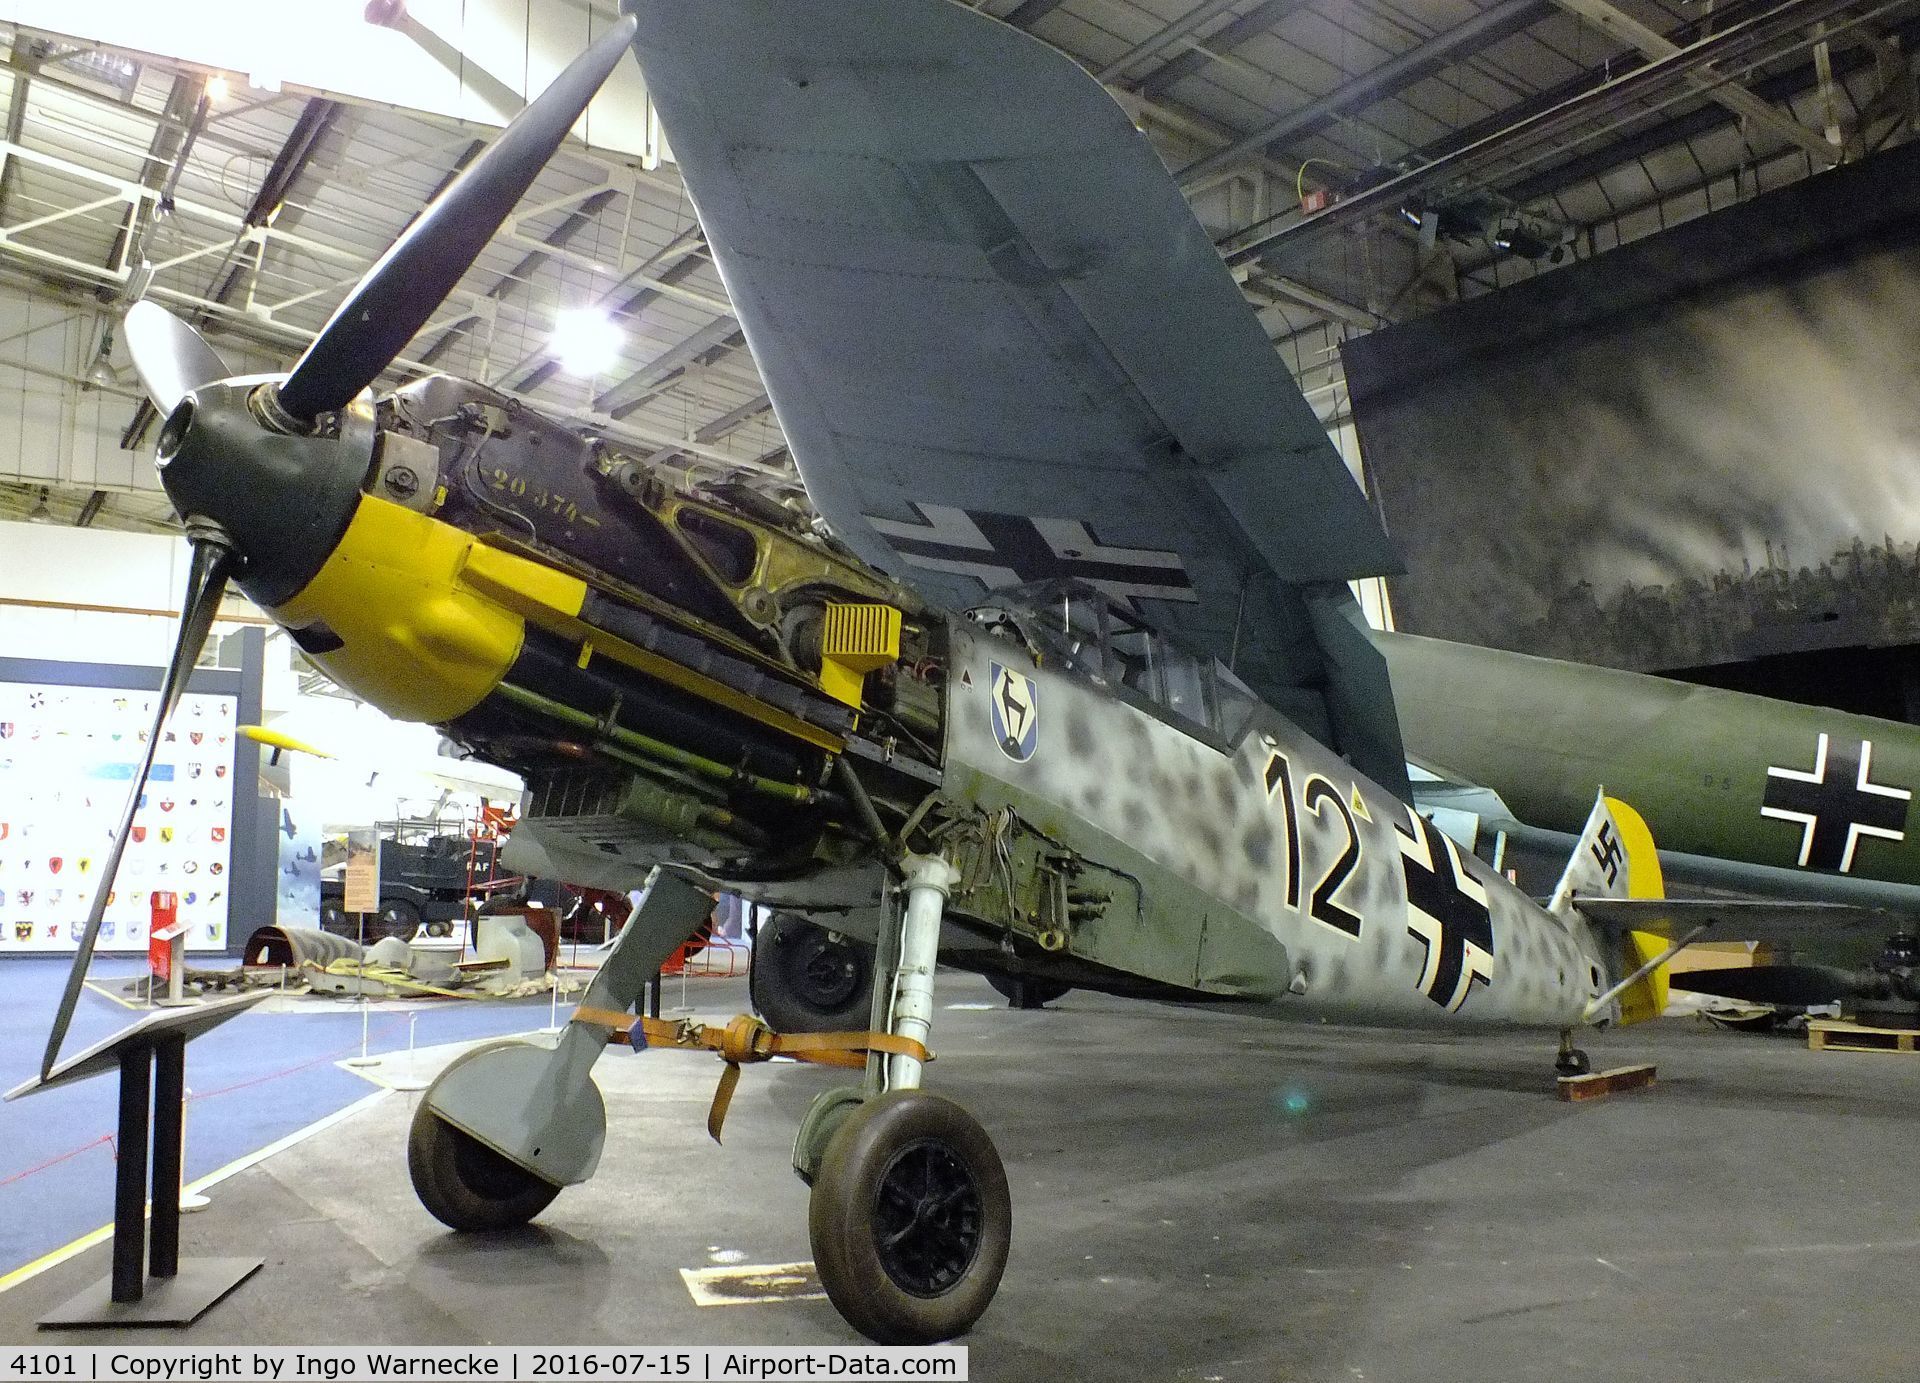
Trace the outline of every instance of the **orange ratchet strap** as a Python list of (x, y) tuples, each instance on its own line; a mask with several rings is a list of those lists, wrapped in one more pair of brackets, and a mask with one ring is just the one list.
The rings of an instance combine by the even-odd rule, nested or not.
[(630, 1045), (639, 1050), (654, 1046), (718, 1052), (726, 1063), (708, 1115), (707, 1130), (716, 1143), (721, 1141), (721, 1131), (743, 1064), (785, 1057), (804, 1062), (856, 1069), (864, 1067), (869, 1051), (910, 1056), (924, 1063), (934, 1058), (919, 1041), (882, 1032), (860, 1031), (781, 1034), (750, 1015), (738, 1015), (721, 1028), (686, 1020), (671, 1021), (585, 1006), (576, 1008), (570, 1021), (608, 1029), (608, 1042)]

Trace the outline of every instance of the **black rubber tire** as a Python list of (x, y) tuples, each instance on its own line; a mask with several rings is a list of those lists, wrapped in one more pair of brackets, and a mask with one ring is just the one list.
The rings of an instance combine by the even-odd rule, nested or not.
[(520, 1167), (436, 1115), (424, 1101), (416, 1108), (408, 1139), (408, 1171), (417, 1196), (430, 1214), (455, 1231), (465, 1232), (497, 1231), (525, 1225), (549, 1205), (561, 1188)]
[(991, 987), (1007, 999), (1011, 1008), (1023, 1010), (1039, 1009), (1069, 993), (1072, 986), (1060, 982), (1029, 977), (1017, 977), (988, 972), (986, 978)]
[(345, 913), (337, 901), (323, 900), (320, 910), (319, 919), (320, 929), (333, 934), (351, 938), (355, 936), (357, 929), (356, 920)]
[(922, 1090), (889, 1092), (865, 1103), (845, 1119), (828, 1144), (812, 1184), (809, 1212), (810, 1242), (821, 1280), (833, 1305), (856, 1330), (880, 1345), (920, 1345), (952, 1339), (970, 1329), (992, 1302), (1005, 1268), (1011, 1237), (1011, 1199), (1002, 1162), (984, 1128), (957, 1104)]
[(1583, 1050), (1575, 1048), (1555, 1058), (1555, 1069), (1557, 1074), (1564, 1077), (1583, 1076), (1591, 1073), (1592, 1068), (1590, 1058)]
[(750, 963), (750, 999), (755, 1010), (775, 1031), (796, 1033), (866, 1029), (870, 1014), (873, 959), (872, 948), (853, 940), (835, 938), (827, 929), (797, 916), (780, 913), (760, 928)]
[(418, 906), (408, 899), (394, 897), (382, 899), (379, 915), (369, 919), (367, 933), (369, 942), (394, 937), (410, 942), (420, 926), (421, 916)]

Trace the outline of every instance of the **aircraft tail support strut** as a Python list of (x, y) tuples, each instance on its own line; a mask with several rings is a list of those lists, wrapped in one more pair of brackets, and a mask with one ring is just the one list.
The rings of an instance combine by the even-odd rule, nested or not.
[[(450, 1066), (426, 1093), (417, 1118), (437, 1118), (517, 1167), (554, 1186), (576, 1185), (593, 1175), (605, 1137), (605, 1114), (590, 1071), (607, 1044), (610, 1027), (592, 1022), (572, 1022), (551, 1051), (522, 1042), (477, 1049)], [(712, 897), (676, 875), (657, 871), (646, 899), (627, 924), (584, 997), (580, 1008), (593, 1012), (618, 1014), (633, 1006), (662, 962), (712, 913)]]

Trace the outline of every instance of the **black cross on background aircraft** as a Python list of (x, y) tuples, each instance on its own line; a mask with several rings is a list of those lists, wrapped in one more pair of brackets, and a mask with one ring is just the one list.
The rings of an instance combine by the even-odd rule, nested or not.
[(1798, 824), (1803, 831), (1798, 863), (1803, 867), (1851, 872), (1861, 837), (1902, 840), (1912, 791), (1871, 782), (1871, 740), (1834, 739), (1822, 732), (1818, 737), (1812, 771), (1769, 766), (1761, 815)]

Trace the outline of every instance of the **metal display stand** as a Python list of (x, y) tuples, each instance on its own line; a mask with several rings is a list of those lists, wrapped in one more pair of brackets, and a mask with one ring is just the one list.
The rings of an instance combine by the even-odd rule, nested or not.
[[(120, 1073), (111, 1273), (38, 1320), (41, 1328), (189, 1325), (264, 1264), (260, 1258), (179, 1259), (179, 1230), (186, 1043), (246, 1010), (272, 991), (261, 990), (184, 1009), (158, 1010), (53, 1068), (48, 1076), (31, 1080), (6, 1093), (9, 1101), (116, 1069)], [(149, 1142), (151, 1146), (151, 1245), (147, 1233)]]

